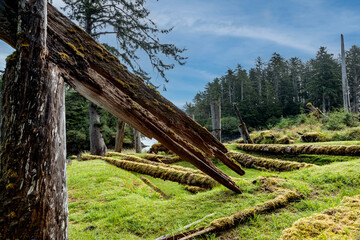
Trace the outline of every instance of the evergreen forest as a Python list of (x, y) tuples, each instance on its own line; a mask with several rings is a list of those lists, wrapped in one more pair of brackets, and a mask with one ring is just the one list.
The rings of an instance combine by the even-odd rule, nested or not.
[[(210, 102), (215, 101), (221, 101), (222, 127), (222, 134), (226, 139), (238, 137), (238, 122), (232, 104), (236, 103), (244, 120), (250, 129), (259, 129), (270, 128), (277, 124), (282, 117), (291, 117), (307, 111), (306, 103), (310, 102), (325, 113), (343, 107), (341, 77), (341, 62), (339, 57), (329, 53), (326, 47), (320, 47), (315, 57), (305, 62), (295, 56), (287, 60), (278, 53), (273, 53), (270, 59), (266, 61), (259, 57), (255, 61), (255, 66), (248, 71), (239, 64), (233, 69), (228, 69), (226, 74), (206, 84), (205, 90), (197, 93), (192, 102), (187, 103), (184, 107), (186, 112), (202, 125), (211, 131), (211, 121)], [(351, 112), (357, 114), (359, 110), (359, 83), (360, 61), (360, 48), (354, 44), (346, 54), (347, 72), (351, 106)]]

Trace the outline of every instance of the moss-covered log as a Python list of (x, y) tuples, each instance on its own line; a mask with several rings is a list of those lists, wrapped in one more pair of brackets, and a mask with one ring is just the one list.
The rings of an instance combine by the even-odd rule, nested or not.
[(326, 210), (320, 213), (315, 214), (309, 217), (300, 219), (295, 222), (292, 227), (284, 230), (279, 240), (286, 240), (291, 239), (291, 240), (314, 239), (359, 239), (360, 235), (359, 233), (360, 221), (360, 195), (352, 197), (345, 197), (340, 205), (340, 206)]
[(202, 227), (180, 234), (162, 239), (165, 240), (186, 240), (201, 236), (207, 234), (211, 233), (224, 231), (232, 228), (238, 225), (246, 222), (255, 217), (256, 215), (268, 213), (280, 208), (282, 208), (288, 205), (292, 202), (296, 200), (300, 199), (304, 197), (303, 195), (291, 190), (281, 187), (277, 182), (283, 180), (271, 178), (261, 177), (253, 182), (255, 183), (260, 182), (261, 186), (264, 185), (263, 187), (279, 194), (273, 199), (257, 205), (251, 208), (239, 211), (229, 217), (225, 217), (217, 219), (211, 222), (208, 227)]
[(239, 150), (259, 152), (262, 152), (274, 154), (290, 154), (295, 155), (304, 154), (327, 155), (355, 156), (360, 156), (360, 146), (358, 145), (345, 146), (341, 145), (330, 145), (326, 146), (312, 145), (282, 145), (260, 144), (238, 144), (237, 147)]
[[(100, 106), (141, 132), (148, 137), (156, 139), (184, 160), (191, 163), (223, 185), (236, 192), (241, 193), (240, 189), (229, 177), (216, 167), (205, 155), (216, 157), (222, 161), (230, 168), (241, 175), (245, 173), (240, 166), (231, 161), (225, 154), (227, 150), (222, 144), (205, 129), (195, 122), (182, 111), (169, 101), (163, 97), (154, 88), (147, 86), (141, 78), (131, 73), (121, 64), (117, 58), (108, 52), (105, 48), (53, 7), (48, 5), (48, 32), (47, 39), (49, 51), (48, 60), (57, 65), (65, 81), (78, 92), (94, 103)], [(16, 29), (9, 29), (9, 26), (17, 25), (11, 22), (18, 20), (16, 17), (9, 16), (17, 6), (13, 0), (0, 0), (0, 26), (0, 38), (15, 46), (16, 40)]]
[(180, 169), (175, 169), (168, 165), (162, 164), (154, 165), (154, 163), (150, 164), (143, 162), (137, 162), (129, 160), (122, 160), (109, 157), (104, 157), (93, 155), (83, 155), (82, 159), (86, 160), (95, 159), (101, 159), (109, 163), (122, 169), (139, 173), (151, 176), (155, 178), (177, 182), (184, 185), (196, 186), (209, 189), (213, 188), (217, 184), (214, 180), (208, 176), (201, 173), (196, 173), (193, 171), (188, 171), (184, 168)]
[(164, 155), (150, 154), (146, 154), (142, 157), (144, 158), (151, 161), (160, 162), (166, 164), (170, 164), (182, 161), (182, 159), (181, 158), (177, 156), (172, 157), (162, 156)]
[(156, 192), (160, 194), (162, 198), (169, 199), (171, 199), (171, 196), (168, 195), (164, 192), (148, 179), (146, 178), (141, 176), (140, 179), (147, 185)]
[[(146, 159), (131, 155), (114, 152), (108, 152), (106, 155), (106, 157), (117, 156), (121, 158), (122, 160), (126, 160), (131, 161), (143, 163), (158, 166), (162, 166), (179, 170), (196, 173), (197, 174), (202, 174), (204, 173), (199, 170), (196, 170), (191, 168), (181, 167), (183, 166), (165, 164), (165, 163), (151, 161)], [(87, 155), (83, 156), (86, 157), (86, 156)]]
[(239, 163), (244, 167), (249, 168), (254, 168), (260, 170), (283, 171), (290, 171), (309, 167), (313, 167), (318, 166), (313, 164), (303, 163), (288, 161), (274, 159), (259, 157), (255, 157), (251, 155), (237, 152), (233, 151), (231, 151), (226, 154), (230, 157), (235, 160)]

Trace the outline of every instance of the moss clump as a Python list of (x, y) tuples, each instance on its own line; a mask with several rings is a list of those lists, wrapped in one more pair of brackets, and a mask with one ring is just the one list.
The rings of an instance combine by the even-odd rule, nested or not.
[(14, 184), (10, 183), (7, 185), (6, 184), (6, 189), (9, 190), (10, 189), (14, 189), (14, 187), (15, 189)]
[(185, 190), (190, 192), (191, 193), (195, 194), (199, 192), (203, 192), (208, 190), (209, 189), (193, 186), (185, 186)]
[(237, 152), (233, 151), (227, 152), (227, 156), (233, 159), (239, 163), (243, 166), (247, 168), (254, 168), (260, 170), (282, 171), (289, 171), (296, 170), (309, 167), (314, 167), (317, 165), (312, 164), (295, 162), (279, 160), (272, 159), (268, 158), (256, 157), (250, 155)]
[(167, 157), (162, 155), (152, 154), (146, 154), (142, 157), (144, 158), (151, 161), (158, 162), (166, 164), (170, 164), (182, 161), (182, 159), (181, 158), (177, 156), (171, 157)]
[(340, 205), (340, 206), (323, 211), (322, 213), (316, 214), (310, 217), (300, 219), (294, 223), (292, 227), (284, 230), (279, 240), (321, 239), (359, 239), (360, 235), (359, 231), (360, 225), (360, 195), (353, 197), (345, 197)]
[(294, 142), (295, 141), (291, 140), (288, 136), (284, 136), (278, 139), (277, 140), (276, 142), (280, 144), (290, 144)]
[(67, 60), (71, 58), (67, 55), (67, 54), (63, 52), (59, 52), (60, 57), (64, 60)]
[(78, 50), (79, 49), (75, 47), (72, 43), (68, 42), (65, 43), (71, 48), (74, 53), (82, 58), (84, 58), (84, 54)]
[(155, 143), (157, 144), (153, 144), (150, 149), (149, 152), (149, 153), (153, 153), (158, 154), (159, 152), (163, 152), (167, 154), (173, 154), (173, 152), (168, 149), (163, 145), (160, 143)]
[(76, 33), (76, 30), (74, 29), (68, 28), (70, 29), (67, 29), (68, 32), (74, 34)]
[(17, 57), (17, 52), (16, 51), (14, 52), (6, 58), (6, 63), (8, 63), (12, 61), (16, 61)]
[(73, 159), (77, 159), (77, 156), (75, 155), (73, 155), (69, 158)]
[(322, 142), (326, 141), (326, 137), (321, 133), (317, 132), (307, 132), (309, 133), (304, 133), (301, 137), (301, 141), (306, 142)]

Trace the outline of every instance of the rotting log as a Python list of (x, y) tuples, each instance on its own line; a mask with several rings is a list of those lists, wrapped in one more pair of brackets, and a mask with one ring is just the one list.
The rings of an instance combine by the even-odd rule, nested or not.
[(151, 161), (160, 162), (166, 164), (170, 164), (182, 161), (182, 159), (177, 156), (169, 157), (161, 155), (153, 154), (144, 154), (146, 155), (142, 156), (144, 158)]
[(306, 106), (314, 116), (318, 119), (323, 118), (321, 117), (325, 117), (324, 113), (318, 108), (313, 106), (311, 102), (308, 102), (306, 105)]
[[(129, 72), (124, 65), (91, 37), (52, 6), (48, 5), (48, 45), (49, 51), (48, 60), (57, 65), (62, 76), (67, 83), (82, 95), (132, 126), (150, 138), (155, 138), (183, 159), (189, 162), (228, 188), (241, 194), (239, 187), (225, 174), (217, 168), (213, 164), (205, 155), (218, 158), (234, 171), (241, 175), (246, 174), (239, 165), (229, 159), (225, 154), (227, 150), (218, 140), (174, 105), (163, 97), (153, 88), (146, 85), (141, 78)], [(16, 37), (16, 28), (9, 29), (17, 19), (10, 14), (16, 11), (17, 6), (13, 0), (0, 0), (0, 8), (5, 10), (0, 13), (0, 38), (15, 47)]]
[(148, 179), (142, 176), (139, 178), (147, 185), (156, 192), (159, 193), (161, 197), (167, 199), (171, 199), (172, 197), (168, 195), (164, 192)]
[(176, 182), (185, 185), (196, 186), (209, 189), (213, 188), (216, 184), (216, 181), (204, 174), (191, 171), (187, 171), (184, 169), (177, 169), (173, 168), (168, 165), (158, 165), (150, 164), (142, 162), (138, 162), (127, 160), (122, 160), (109, 157), (104, 157), (92, 155), (83, 155), (82, 159), (86, 160), (95, 159), (100, 159), (105, 161), (115, 166), (128, 171), (131, 171), (151, 176), (155, 178), (159, 178), (165, 180)]
[(274, 210), (285, 207), (291, 203), (297, 200), (304, 198), (302, 194), (279, 186), (272, 178), (261, 177), (253, 182), (259, 182), (267, 188), (271, 192), (276, 192), (279, 194), (273, 199), (244, 210), (241, 210), (228, 217), (225, 217), (213, 220), (209, 225), (205, 227), (201, 227), (179, 234), (172, 236), (161, 238), (161, 240), (187, 240), (202, 236), (206, 234), (222, 232), (237, 226), (246, 222), (253, 218), (257, 215), (261, 214), (265, 214)]
[[(25, 1), (8, 1), (15, 9), (3, 9), (4, 2), (0, 2), (0, 14), (14, 18), (18, 16), (20, 20), (17, 27), (15, 22), (5, 26), (8, 31), (15, 31), (6, 36), (6, 31), (0, 33), (0, 38), (13, 43), (17, 52), (8, 58), (2, 86), (3, 114), (2, 118), (0, 174), (0, 239), (68, 239), (66, 165), (65, 142), (65, 89), (64, 82), (60, 75), (60, 69), (51, 62), (47, 61), (48, 45), (46, 40), (47, 16), (47, 0), (32, 0), (29, 4)], [(0, 25), (5, 24), (0, 16)], [(19, 39), (13, 39), (13, 34), (17, 35)]]
[(236, 103), (233, 103), (233, 107), (236, 114), (240, 122), (240, 125), (238, 127), (240, 133), (243, 140), (246, 144), (253, 144), (253, 142), (251, 138), (246, 125), (242, 118), (240, 113), (237, 107)]
[(240, 150), (248, 151), (261, 152), (275, 154), (288, 154), (297, 155), (302, 154), (325, 155), (330, 155), (351, 156), (360, 156), (360, 145), (351, 145), (347, 146), (341, 145), (326, 145), (328, 146), (320, 145), (282, 145), (260, 144), (237, 144), (236, 147)]
[[(107, 154), (106, 152), (106, 157), (110, 157), (115, 156), (121, 157), (122, 160), (126, 160), (131, 161), (148, 164), (158, 166), (162, 166), (179, 170), (190, 172), (198, 174), (203, 174), (203, 172), (202, 171), (190, 168), (183, 167), (178, 165), (171, 165), (159, 162), (156, 162), (152, 161), (139, 157), (131, 155), (129, 155), (121, 153), (112, 152), (108, 152)], [(89, 158), (91, 158), (91, 155), (84, 155), (83, 154), (82, 159), (85, 160), (90, 156)]]
[(277, 171), (290, 171), (311, 167), (316, 167), (317, 165), (312, 164), (295, 162), (291, 161), (287, 161), (275, 159), (264, 158), (262, 157), (257, 157), (247, 154), (237, 152), (233, 151), (231, 151), (226, 154), (230, 157), (235, 160), (239, 163), (244, 167), (249, 168), (254, 168), (259, 170), (263, 170), (268, 171), (266, 170)]

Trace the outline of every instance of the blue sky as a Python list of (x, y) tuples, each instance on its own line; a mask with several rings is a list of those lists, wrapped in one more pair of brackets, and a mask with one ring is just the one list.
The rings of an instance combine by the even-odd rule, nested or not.
[[(188, 49), (184, 54), (189, 58), (185, 66), (177, 66), (166, 74), (170, 82), (166, 84), (167, 91), (162, 94), (180, 108), (187, 102), (191, 101), (197, 92), (203, 90), (206, 83), (224, 74), (228, 68), (233, 68), (240, 63), (246, 70), (254, 66), (255, 59), (259, 56), (267, 61), (271, 56), (273, 52), (279, 52), (284, 58), (298, 57), (306, 61), (315, 56), (316, 52), (320, 46), (326, 46), (330, 52), (337, 56), (340, 51), (340, 34), (343, 33), (345, 38), (345, 48), (349, 49), (354, 44), (360, 45), (360, 1), (340, 0), (225, 0), (162, 0), (158, 1), (148, 0), (147, 5), (151, 12), (151, 18), (162, 28), (174, 27), (173, 31), (169, 34), (160, 38), (165, 42), (174, 43), (179, 47), (184, 47)], [(151, 69), (145, 55), (140, 63), (149, 71), (155, 84), (160, 85), (164, 82), (159, 75)], [(6, 56), (10, 54), (13, 50), (0, 41), (0, 69), (4, 69)], [(100, 42), (107, 42), (116, 46), (116, 41), (110, 37), (100, 39)], [(54, 4), (57, 8), (62, 5), (62, 0), (54, 0)]]

